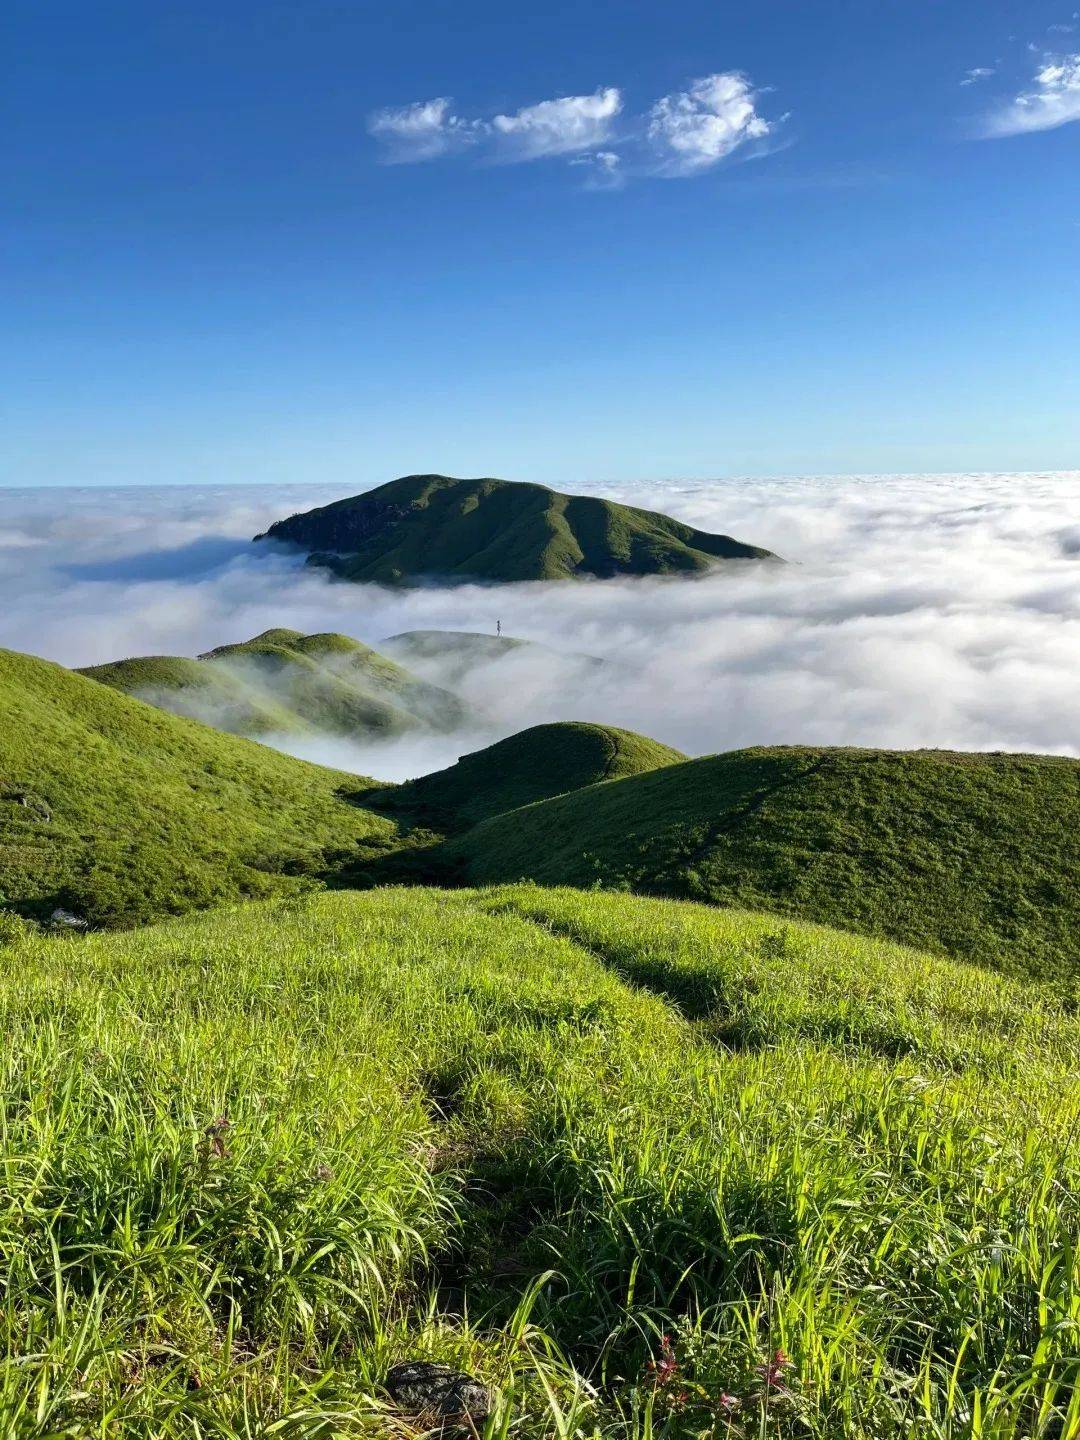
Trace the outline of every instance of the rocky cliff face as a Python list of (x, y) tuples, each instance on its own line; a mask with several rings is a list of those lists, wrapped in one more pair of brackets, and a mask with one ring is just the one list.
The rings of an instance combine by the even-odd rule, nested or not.
[(297, 545), (307, 549), (343, 554), (355, 551), (360, 544), (389, 530), (409, 513), (410, 506), (377, 498), (361, 496), (348, 501), (296, 514), (271, 525), (267, 531), (255, 537), (256, 541), (271, 539)]

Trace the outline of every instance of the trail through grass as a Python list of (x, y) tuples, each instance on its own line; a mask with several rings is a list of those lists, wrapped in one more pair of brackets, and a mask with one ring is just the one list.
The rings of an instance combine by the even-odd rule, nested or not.
[(512, 883), (525, 878), (547, 885), (602, 886), (778, 912), (879, 936), (999, 968), (1054, 978), (1069, 987), (1080, 974), (1080, 761), (1064, 757), (804, 747), (759, 747), (656, 768), (598, 788), (590, 786), (487, 819), (442, 849), (461, 881), (473, 884)]

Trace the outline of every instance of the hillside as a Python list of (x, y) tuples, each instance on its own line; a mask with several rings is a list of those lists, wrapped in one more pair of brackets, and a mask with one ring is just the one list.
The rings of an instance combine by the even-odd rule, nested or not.
[(540, 642), (513, 636), (442, 630), (416, 630), (395, 635), (379, 642), (382, 651), (422, 676), (452, 688), (467, 684), (473, 673), (508, 662), (529, 663), (534, 661), (553, 677), (553, 683), (562, 683), (568, 672), (577, 675), (601, 672), (609, 668), (609, 662), (598, 657), (574, 651), (559, 650)]
[(198, 659), (178, 656), (142, 656), (81, 668), (76, 673), (173, 713), (202, 721), (231, 734), (252, 736), (308, 733), (308, 723), (280, 697), (275, 697), (267, 688), (248, 682), (224, 666), (211, 666)]
[(256, 744), (164, 712), (48, 662), (0, 650), (0, 901), (28, 913), (47, 916), (56, 905), (98, 924), (123, 924), (279, 889), (296, 889), (307, 875), (325, 875), (364, 852), (365, 846), (392, 842), (395, 826), (350, 802), (372, 782), (298, 761)]
[(391, 793), (394, 807), (419, 813), (434, 830), (457, 830), (530, 803), (601, 782), (644, 772), (686, 760), (681, 753), (645, 737), (618, 728), (575, 722), (561, 722), (532, 727), (493, 745), (462, 757), (455, 765), (399, 786)]
[(394, 1385), (399, 1362), (440, 1362), (475, 1377), (477, 1429), (490, 1409), (490, 1436), (851, 1440), (1067, 1437), (1079, 1428), (1075, 1195), (1080, 1191), (1080, 1025), (1034, 986), (810, 925), (669, 901), (526, 888), (485, 893), (390, 890), (245, 906), (123, 934), (15, 942), (0, 963), (2, 1245), (6, 1302), (0, 1309), (0, 1427), (11, 1436), (203, 1437), (413, 1435), (440, 1427)]
[(746, 750), (689, 762), (543, 802), (487, 821), (443, 849), (465, 883), (484, 884), (529, 878), (547, 885), (592, 883), (769, 910), (884, 936), (976, 961), (1069, 979), (1080, 973), (1080, 761), (1049, 757), (792, 748)]
[(295, 631), (273, 628), (245, 642), (220, 646), (194, 660), (183, 657), (143, 657), (84, 668), (79, 673), (167, 710), (201, 720), (229, 733), (249, 735), (326, 733), (373, 738), (398, 735), (419, 728), (450, 730), (464, 723), (467, 713), (461, 701), (448, 691), (410, 673), (406, 668), (351, 637), (330, 633), (305, 636)]
[(414, 630), (391, 636), (380, 642), (384, 652), (407, 663), (423, 660), (441, 660), (455, 658), (468, 665), (494, 662), (523, 649), (531, 648), (536, 643), (518, 637), (458, 631), (434, 630)]
[(398, 584), (427, 580), (505, 582), (627, 575), (687, 574), (705, 571), (724, 561), (776, 559), (769, 552), (726, 536), (699, 531), (669, 517), (594, 497), (565, 495), (542, 486), (494, 479), (459, 479), (437, 475), (404, 476), (369, 492), (275, 522), (258, 540), (272, 539), (308, 550), (309, 561), (346, 580)]

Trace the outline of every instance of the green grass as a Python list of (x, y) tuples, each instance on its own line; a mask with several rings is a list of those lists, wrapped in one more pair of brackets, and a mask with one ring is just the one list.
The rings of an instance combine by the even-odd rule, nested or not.
[(1080, 761), (1052, 757), (791, 748), (752, 749), (693, 761), (541, 802), (479, 825), (440, 852), (465, 883), (496, 883), (526, 878), (550, 885), (600, 885), (759, 908), (879, 935), (985, 964), (1045, 975), (1073, 988), (1080, 970)]
[(613, 727), (576, 722), (564, 722), (534, 726), (484, 749), (462, 757), (455, 765), (402, 785), (391, 792), (395, 808), (421, 813), (433, 829), (459, 829), (536, 801), (597, 783), (649, 771), (686, 760), (681, 753), (645, 737)]
[(400, 477), (370, 492), (276, 522), (263, 537), (298, 545), (310, 552), (308, 560), (347, 580), (397, 584), (429, 579), (449, 581), (487, 580), (496, 582), (703, 572), (723, 561), (774, 558), (768, 551), (724, 536), (702, 532), (666, 516), (591, 497), (565, 495), (542, 486), (491, 479), (459, 479), (437, 475)]
[[(403, 1434), (379, 1386), (391, 1363), (414, 1355), (442, 1359), (484, 1376), (502, 1396), (490, 1436), (787, 1437), (815, 1440), (1059, 1440), (1080, 1431), (1079, 1024), (1049, 994), (1011, 979), (808, 925), (677, 902), (524, 887), (486, 892), (391, 891), (284, 899), (122, 934), (14, 941), (0, 966), (0, 1267), (0, 1430), (12, 1436), (207, 1437)], [(761, 1378), (778, 1348), (786, 1353), (782, 1390)], [(674, 1372), (652, 1369), (667, 1334)]]
[[(161, 712), (51, 665), (7, 653), (0, 665), (0, 903), (41, 916), (58, 904), (99, 924), (126, 924), (316, 879), (365, 886), (390, 881), (483, 884), (529, 879), (550, 885), (601, 886), (758, 908), (882, 936), (984, 964), (1046, 976), (1073, 993), (1080, 968), (1080, 761), (1047, 757), (791, 749), (750, 750), (691, 762), (659, 743), (610, 727), (572, 723), (536, 726), (406, 786), (390, 787), (314, 767)], [(357, 653), (341, 638), (272, 635), (247, 645), (265, 665), (317, 666), (306, 650), (338, 652), (348, 665)]]
[(395, 736), (418, 728), (451, 729), (466, 722), (465, 706), (451, 693), (416, 676), (401, 665), (350, 637), (333, 633), (309, 635), (278, 628), (241, 643), (220, 646), (195, 660), (182, 657), (139, 657), (86, 668), (78, 673), (172, 712), (199, 719), (225, 732), (252, 736), (336, 734), (369, 739)]
[(353, 803), (372, 782), (298, 761), (272, 750), (164, 712), (44, 661), (0, 650), (0, 900), (30, 915), (47, 916), (57, 904), (98, 925), (127, 924), (232, 899), (296, 888), (394, 840), (395, 826)]

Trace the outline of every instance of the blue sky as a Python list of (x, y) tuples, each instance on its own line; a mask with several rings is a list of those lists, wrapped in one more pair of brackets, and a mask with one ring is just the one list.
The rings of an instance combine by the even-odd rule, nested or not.
[(1080, 27), (1075, 0), (763, 0), (531, 5), (254, 0), (99, 3), (16, 0), (4, 127), (4, 484), (322, 482), (357, 489), (412, 470), (485, 473), (583, 486), (644, 476), (1067, 468), (1080, 464)]

